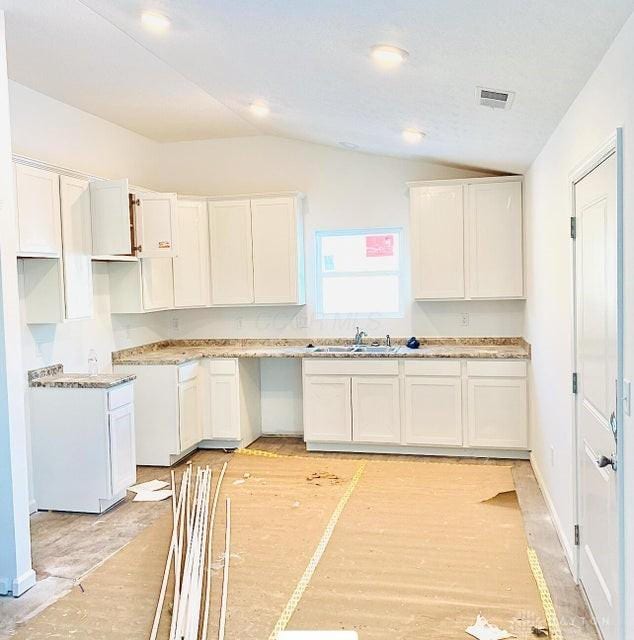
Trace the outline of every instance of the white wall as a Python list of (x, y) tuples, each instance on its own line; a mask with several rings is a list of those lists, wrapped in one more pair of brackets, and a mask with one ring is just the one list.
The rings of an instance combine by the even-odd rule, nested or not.
[[(634, 57), (634, 15), (628, 21), (526, 175), (525, 187), (528, 234), (528, 293), (525, 334), (533, 346), (531, 372), (531, 426), (533, 457), (558, 516), (566, 546), (571, 550), (575, 516), (573, 508), (573, 446), (571, 384), (572, 342), (571, 319), (571, 262), (569, 232), (570, 201), (569, 196), (569, 174), (609, 138), (620, 125), (624, 127), (625, 215), (626, 297), (625, 366), (626, 378), (634, 378), (634, 237), (634, 181), (631, 176), (634, 165), (634, 81), (631, 64)], [(634, 486), (631, 448), (634, 443), (631, 433), (634, 421), (628, 416), (624, 425), (625, 443), (629, 457), (622, 466), (630, 492), (627, 509), (629, 550), (626, 574), (633, 577), (634, 525), (631, 491)], [(629, 623), (629, 636), (634, 637), (634, 618)], [(554, 450), (555, 465), (551, 465), (551, 446)], [(628, 610), (634, 611), (633, 601)]]
[(27, 445), (24, 404), (22, 400), (22, 384), (19, 376), (22, 369), (20, 342), (19, 301), (15, 255), (17, 232), (15, 221), (12, 182), (10, 126), (8, 99), (4, 12), (0, 10), (0, 594), (12, 593), (16, 597), (35, 583), (35, 574), (31, 566), (31, 554), (28, 509), (29, 498), (28, 493)]
[[(160, 167), (162, 184), (180, 193), (195, 195), (223, 195), (295, 190), (306, 193), (305, 237), (306, 255), (307, 301), (306, 307), (221, 309), (176, 312), (179, 328), (173, 335), (196, 337), (218, 336), (255, 337), (279, 335), (293, 337), (328, 336), (352, 336), (358, 323), (372, 335), (521, 335), (525, 303), (516, 301), (499, 302), (414, 302), (410, 295), (408, 232), (409, 203), (407, 181), (422, 179), (469, 177), (483, 174), (452, 168), (434, 163), (377, 156), (298, 141), (263, 136), (257, 137), (176, 143), (163, 145)], [(406, 253), (404, 260), (406, 280), (405, 316), (401, 319), (377, 320), (320, 320), (315, 317), (315, 249), (314, 231), (321, 230), (370, 227), (404, 227)], [(462, 314), (465, 310), (471, 314), (469, 326), (462, 326)]]

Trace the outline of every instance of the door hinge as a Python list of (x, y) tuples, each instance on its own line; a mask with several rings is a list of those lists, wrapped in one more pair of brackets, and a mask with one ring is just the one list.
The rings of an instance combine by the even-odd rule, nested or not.
[(572, 392), (573, 394), (577, 394), (578, 390), (578, 377), (576, 372), (572, 372)]
[(575, 546), (579, 546), (580, 544), (580, 528), (578, 524), (574, 525), (574, 542)]
[(576, 217), (572, 216), (570, 219), (570, 236), (572, 239), (576, 239), (577, 232), (577, 228), (576, 221), (577, 221)]

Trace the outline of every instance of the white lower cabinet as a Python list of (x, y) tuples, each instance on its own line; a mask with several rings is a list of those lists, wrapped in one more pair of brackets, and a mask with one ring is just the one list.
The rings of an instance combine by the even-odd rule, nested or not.
[(304, 432), (306, 441), (325, 442), (352, 442), (352, 415), (351, 380), (350, 376), (324, 375), (305, 375), (303, 383), (303, 398)]
[[(483, 448), (528, 449), (527, 420), (527, 396), (525, 363), (517, 363), (467, 363), (468, 387), (467, 411), (468, 417), (467, 441), (469, 446)], [(502, 365), (502, 369), (491, 365)]]
[(399, 383), (398, 376), (385, 377), (379, 376), (353, 376), (352, 381), (352, 401), (353, 413), (352, 428), (353, 440), (357, 442), (374, 443), (399, 443), (401, 438)]
[(202, 437), (201, 420), (201, 410), (199, 396), (198, 362), (190, 365), (179, 367), (178, 399), (179, 433), (180, 451), (184, 451), (198, 444)]
[(136, 482), (135, 422), (134, 415), (134, 392), (132, 383), (125, 383), (109, 389), (37, 387), (29, 388), (29, 412), (33, 468), (34, 495), (37, 509), (95, 513), (103, 512), (124, 498), (128, 487)]
[(205, 406), (203, 422), (202, 446), (210, 448), (217, 447), (244, 447), (254, 441), (261, 433), (260, 384), (259, 359), (210, 359), (203, 362), (205, 385)]
[(396, 359), (304, 359), (303, 382), (304, 436), (306, 442), (327, 450), (329, 442), (335, 448), (354, 450), (356, 444), (371, 452), (371, 445), (390, 447), (395, 451), (407, 452), (407, 447), (424, 448), (428, 454), (447, 449), (462, 450), (468, 455), (487, 455), (495, 450), (508, 456), (528, 449), (526, 382), (526, 361), (515, 361)]
[(409, 444), (445, 446), (463, 446), (462, 389), (461, 361), (451, 362), (424, 361), (426, 362), (404, 362), (405, 441)]

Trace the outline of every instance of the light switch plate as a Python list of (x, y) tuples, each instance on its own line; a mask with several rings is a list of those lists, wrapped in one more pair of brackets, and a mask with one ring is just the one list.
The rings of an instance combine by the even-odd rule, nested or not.
[(623, 385), (623, 410), (625, 415), (630, 416), (631, 414), (631, 381), (624, 378)]

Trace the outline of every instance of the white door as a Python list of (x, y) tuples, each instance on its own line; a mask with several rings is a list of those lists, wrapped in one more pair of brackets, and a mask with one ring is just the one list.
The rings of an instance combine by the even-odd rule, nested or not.
[(467, 387), (468, 391), (468, 445), (472, 447), (514, 449), (526, 449), (528, 445), (527, 438), (527, 394), (525, 378), (472, 377), (468, 379)]
[(615, 457), (616, 445), (611, 424), (615, 424), (615, 386), (617, 375), (616, 230), (616, 158), (614, 154), (575, 185), (575, 208), (577, 235), (575, 244), (576, 300), (576, 342), (578, 385), (576, 402), (578, 431), (580, 547), (579, 568), (581, 581), (605, 640), (617, 639), (618, 604), (618, 517), (616, 494), (616, 472), (607, 462)]
[(321, 375), (304, 375), (303, 387), (304, 439), (308, 442), (351, 442), (352, 438), (351, 383), (351, 378), (347, 376)]
[(438, 446), (463, 446), (462, 405), (462, 382), (460, 377), (407, 376), (404, 381), (405, 389), (405, 440), (407, 444)]
[(352, 439), (356, 442), (396, 444), (401, 443), (400, 397), (398, 376), (385, 377), (379, 376), (354, 376), (352, 380)]
[(468, 245), (467, 296), (473, 298), (504, 298), (521, 297), (523, 293), (523, 238), (522, 215), (522, 186), (520, 181), (492, 183), (472, 184), (468, 185), (468, 210), (467, 223)]
[(59, 176), (55, 173), (27, 166), (16, 164), (15, 169), (18, 224), (18, 253), (25, 255), (50, 256), (60, 257), (61, 253), (61, 235), (59, 185)]
[(241, 439), (238, 379), (237, 374), (219, 374), (211, 373), (209, 377), (209, 408), (210, 438), (237, 440)]
[(263, 304), (280, 303), (296, 303), (298, 299), (298, 238), (295, 202), (293, 198), (264, 198), (251, 200), (253, 249), (254, 291), (254, 302)]
[(141, 260), (141, 280), (143, 308), (148, 311), (160, 309), (168, 309), (174, 307), (174, 295), (172, 261), (168, 258), (150, 258)]
[(234, 200), (219, 202), (209, 202), (209, 209), (212, 298), (212, 304), (247, 304), (254, 302), (253, 285), (253, 268), (251, 214), (251, 200)]
[(178, 256), (173, 259), (174, 281), (174, 301), (175, 307), (191, 307), (208, 305), (210, 301), (209, 233), (207, 208), (204, 202), (180, 200), (177, 205)]
[(92, 314), (93, 298), (92, 263), (91, 259), (92, 251), (90, 200), (89, 181), (60, 176), (60, 187), (62, 231), (63, 279), (64, 287), (65, 315), (67, 320), (90, 318)]
[(136, 241), (140, 249), (136, 252), (140, 258), (152, 258), (173, 257), (177, 255), (176, 194), (170, 193), (149, 193), (135, 193), (135, 225)]
[(183, 451), (198, 443), (201, 439), (201, 427), (200, 410), (198, 394), (198, 380), (194, 378), (178, 384), (179, 408), (179, 420), (180, 450)]
[(134, 418), (134, 404), (128, 404), (108, 413), (110, 462), (111, 493), (115, 495), (125, 490), (136, 482), (136, 464)]
[(412, 274), (414, 299), (442, 299), (463, 298), (465, 294), (464, 281), (464, 220), (463, 185), (419, 187), (411, 189), (411, 208)]
[(94, 180), (90, 184), (92, 227), (92, 252), (94, 256), (121, 255), (131, 255), (133, 251), (133, 241), (131, 223), (128, 179), (118, 180)]

